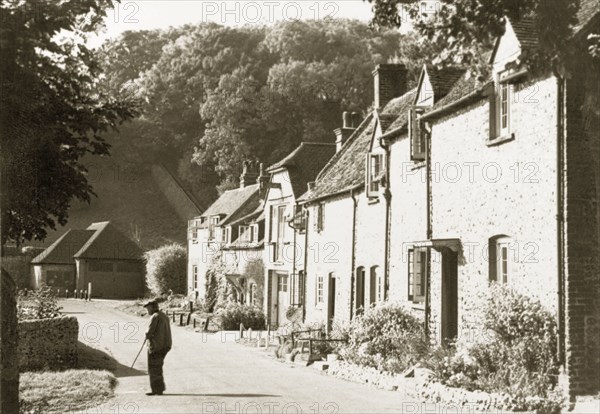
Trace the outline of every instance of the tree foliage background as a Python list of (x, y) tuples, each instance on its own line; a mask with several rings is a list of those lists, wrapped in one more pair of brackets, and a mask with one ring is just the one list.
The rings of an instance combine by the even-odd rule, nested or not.
[(75, 198), (88, 203), (93, 193), (82, 158), (87, 154), (101, 156), (108, 155), (110, 146), (104, 139), (107, 131), (114, 130), (122, 121), (132, 118), (136, 113), (135, 102), (130, 99), (118, 99), (97, 89), (101, 70), (96, 54), (85, 46), (86, 37), (100, 26), (112, 1), (86, 0), (67, 0), (59, 2), (33, 1), (2, 1), (0, 3), (1, 22), (0, 33), (0, 123), (2, 130), (0, 142), (1, 187), (1, 243), (12, 240), (18, 243), (33, 239), (44, 240), (48, 228), (55, 229), (57, 224), (66, 224), (70, 207)]
[[(533, 72), (553, 70), (558, 74), (563, 75), (577, 68), (573, 45), (573, 28), (578, 24), (580, 19), (590, 17), (578, 15), (582, 2), (595, 3), (595, 13), (600, 6), (597, 0), (426, 0), (366, 0), (373, 5), (373, 26), (383, 28), (400, 27), (410, 19), (418, 36), (417, 42), (421, 45), (425, 56), (429, 62), (442, 66), (463, 66), (471, 68), (474, 74), (485, 77), (489, 69), (487, 59), (494, 40), (505, 32), (506, 17), (514, 23), (529, 19), (533, 22), (533, 28), (538, 34), (538, 47), (519, 58)], [(593, 33), (585, 40), (591, 56), (598, 57), (600, 38), (597, 33)]]
[(221, 190), (237, 185), (243, 160), (254, 159), (269, 164), (277, 161), (291, 151), (303, 140), (333, 141), (332, 129), (340, 126), (342, 110), (366, 111), (372, 100), (371, 73), (375, 64), (397, 59), (402, 36), (395, 30), (376, 31), (357, 21), (347, 20), (301, 21), (282, 22), (272, 26), (225, 27), (212, 23), (185, 26), (163, 31), (128, 32), (104, 45), (102, 50), (105, 71), (104, 88), (117, 96), (138, 98), (144, 101), (143, 114), (112, 137), (111, 142), (129, 162), (145, 165), (159, 161), (176, 173), (201, 199), (213, 199), (216, 195), (215, 187)]

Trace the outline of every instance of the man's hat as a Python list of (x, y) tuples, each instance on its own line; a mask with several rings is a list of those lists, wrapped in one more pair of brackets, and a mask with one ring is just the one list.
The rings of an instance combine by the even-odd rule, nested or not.
[(158, 302), (155, 300), (150, 300), (144, 304), (143, 307), (158, 307)]

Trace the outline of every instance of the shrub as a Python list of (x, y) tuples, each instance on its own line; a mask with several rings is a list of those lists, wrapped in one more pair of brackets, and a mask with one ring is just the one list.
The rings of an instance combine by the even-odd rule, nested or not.
[(225, 307), (228, 303), (233, 302), (236, 294), (234, 289), (226, 277), (226, 269), (222, 257), (222, 251), (219, 251), (213, 255), (206, 274), (206, 292), (204, 300), (206, 312), (211, 313), (220, 308)]
[(266, 319), (262, 310), (257, 307), (231, 302), (224, 307), (218, 310), (216, 314), (220, 317), (221, 323), (221, 328), (224, 330), (237, 330), (240, 328), (240, 324), (243, 324), (245, 329), (261, 330), (265, 328)]
[(165, 297), (158, 300), (165, 309), (181, 309), (188, 310), (190, 301), (185, 295), (177, 294), (173, 294), (171, 293)]
[(503, 285), (493, 284), (490, 290), (483, 314), (483, 335), (471, 343), (460, 343), (455, 347), (436, 350), (425, 363), (434, 372), (437, 380), (449, 386), (511, 395), (512, 404), (505, 409), (519, 410), (541, 409), (546, 412), (558, 409), (561, 402), (555, 389), (558, 373), (558, 363), (556, 357), (556, 327), (554, 319), (550, 313), (543, 308), (540, 302), (515, 292)]
[(41, 289), (28, 291), (26, 290), (19, 291), (17, 302), (17, 315), (19, 320), (25, 320), (42, 319), (59, 317), (61, 308), (58, 304), (56, 295), (52, 289), (47, 286), (43, 286)]
[(353, 320), (350, 324), (350, 329), (343, 334), (348, 336), (349, 342), (345, 345), (340, 346), (340, 356), (344, 359), (355, 364), (374, 368), (391, 373), (399, 373), (418, 362), (427, 350), (427, 343), (421, 322), (409, 313), (403, 306), (393, 303), (384, 303), (369, 309), (362, 315)]
[(156, 295), (163, 295), (171, 292), (181, 294), (186, 293), (187, 277), (187, 255), (186, 250), (183, 246), (173, 243), (145, 253), (146, 267), (146, 277), (147, 285), (151, 292)]

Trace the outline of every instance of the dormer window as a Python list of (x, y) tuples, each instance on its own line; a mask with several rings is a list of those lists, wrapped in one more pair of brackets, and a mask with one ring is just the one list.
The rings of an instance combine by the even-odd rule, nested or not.
[(409, 110), (409, 136), (411, 144), (411, 160), (416, 161), (424, 161), (426, 158), (427, 130), (423, 127), (422, 122), (419, 118), (424, 113), (425, 109), (422, 107), (415, 106)]
[(367, 191), (369, 197), (377, 197), (385, 175), (385, 154), (379, 153), (381, 154), (368, 154), (367, 163)]
[(243, 243), (251, 243), (252, 241), (252, 230), (251, 226), (243, 225), (239, 227), (239, 240)]
[(490, 134), (489, 138), (490, 144), (496, 144), (514, 138), (511, 126), (511, 107), (513, 91), (513, 85), (509, 82), (512, 78), (507, 75), (509, 71), (505, 71), (497, 74), (494, 88), (490, 95), (489, 101), (490, 105)]
[(213, 216), (215, 217), (210, 217), (209, 222), (208, 231), (209, 229), (209, 240), (214, 240), (215, 238), (215, 231), (217, 226), (218, 226), (220, 219), (218, 216)]
[(221, 242), (225, 244), (229, 243), (230, 237), (230, 227), (225, 227), (221, 229)]

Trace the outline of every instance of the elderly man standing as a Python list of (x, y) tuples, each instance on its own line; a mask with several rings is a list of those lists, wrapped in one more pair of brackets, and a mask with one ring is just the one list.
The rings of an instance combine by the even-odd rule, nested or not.
[(170, 322), (168, 318), (159, 308), (158, 304), (155, 300), (151, 300), (144, 305), (151, 317), (149, 325), (145, 335), (148, 342), (148, 371), (150, 379), (151, 391), (145, 395), (162, 395), (165, 390), (165, 385), (163, 375), (163, 365), (166, 354), (170, 351), (172, 344), (172, 340), (170, 328)]

